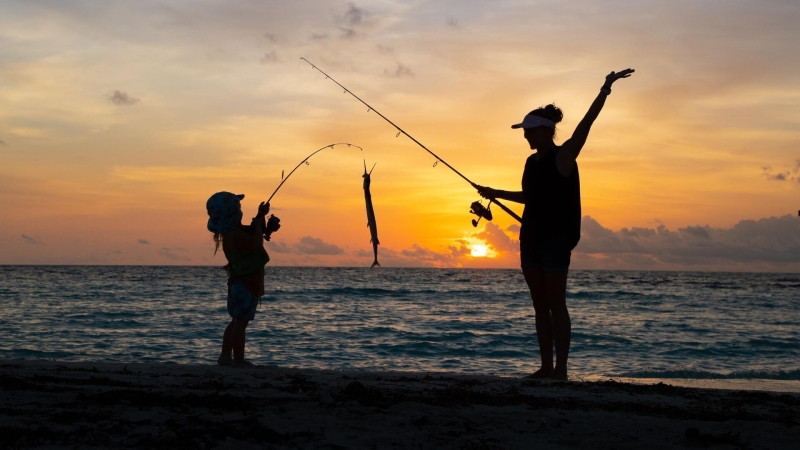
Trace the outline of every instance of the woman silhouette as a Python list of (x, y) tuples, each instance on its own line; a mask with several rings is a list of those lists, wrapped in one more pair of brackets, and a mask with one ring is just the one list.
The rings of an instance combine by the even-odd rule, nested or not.
[[(634, 69), (627, 69), (620, 72), (612, 72), (607, 76), (600, 92), (570, 138), (560, 146), (554, 144), (555, 126), (563, 117), (562, 111), (553, 104), (538, 108), (525, 116), (522, 122), (511, 127), (524, 129), (524, 136), (534, 154), (527, 158), (522, 179), (522, 191), (504, 191), (476, 185), (480, 195), (488, 199), (503, 199), (525, 204), (520, 233), (520, 251), (521, 267), (532, 297), (536, 321), (536, 328), (541, 357), (541, 367), (529, 377), (567, 380), (567, 363), (571, 337), (571, 323), (565, 299), (567, 276), (571, 253), (580, 239), (581, 206), (579, 173), (576, 160), (587, 139), (591, 127), (601, 110), (615, 80), (629, 77)], [(555, 342), (557, 361), (553, 366), (553, 348)]]

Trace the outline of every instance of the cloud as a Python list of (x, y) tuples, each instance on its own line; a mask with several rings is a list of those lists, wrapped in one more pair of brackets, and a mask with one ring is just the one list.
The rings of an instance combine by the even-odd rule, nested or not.
[(278, 36), (275, 33), (267, 32), (262, 36), (268, 41), (273, 44), (277, 44), (279, 40)]
[[(399, 251), (386, 247), (379, 247), (378, 256), (379, 261), (385, 266), (404, 267), (455, 267), (460, 266), (463, 261), (463, 257), (470, 255), (471, 250), (468, 246), (468, 242), (464, 240), (455, 240), (454, 245), (448, 246), (446, 250), (441, 252), (426, 248), (414, 243), (411, 247)], [(374, 257), (373, 249), (359, 249), (352, 253), (357, 257), (370, 258)]]
[(146, 239), (139, 239), (136, 241), (140, 244), (149, 245), (150, 243), (150, 241)]
[(342, 32), (341, 38), (346, 39), (353, 39), (361, 35), (374, 28), (377, 24), (377, 20), (373, 17), (371, 13), (364, 9), (359, 7), (352, 2), (348, 4), (347, 9), (344, 14), (335, 18), (335, 20), (339, 25), (339, 27)]
[(780, 181), (784, 181), (792, 174), (788, 172), (772, 173), (772, 166), (763, 166), (762, 169), (762, 174), (769, 180)]
[(415, 243), (411, 248), (402, 250), (399, 254), (412, 261), (429, 265), (439, 266), (444, 265), (448, 265), (453, 262), (453, 254), (441, 253), (422, 247)]
[(342, 19), (347, 26), (354, 27), (361, 25), (365, 18), (368, 14), (365, 10), (358, 7), (353, 3), (349, 3), (347, 10), (344, 15)]
[[(573, 268), (616, 269), (687, 270), (732, 270), (755, 271), (765, 270), (782, 271), (800, 270), (800, 218), (789, 215), (753, 220), (743, 220), (728, 228), (718, 228), (705, 225), (694, 225), (671, 230), (661, 223), (654, 227), (627, 227), (616, 231), (606, 228), (589, 215), (582, 218), (581, 240), (573, 252)], [(496, 258), (510, 262), (518, 254), (519, 246), (516, 233), (520, 227), (513, 225), (504, 230), (490, 222), (485, 224), (483, 230), (472, 235), (490, 245), (497, 253)], [(406, 258), (424, 263), (438, 262), (444, 265), (458, 265), (456, 253), (434, 255), (433, 251), (415, 247), (402, 253)]]
[(467, 241), (463, 240), (456, 240), (454, 245), (448, 246), (448, 249), (453, 257), (456, 258), (470, 254), (471, 254), (471, 250)]
[(159, 251), (160, 254), (172, 260), (177, 261), (189, 261), (190, 259), (189, 257), (183, 254), (177, 254), (176, 252), (182, 253), (188, 251), (184, 248), (178, 247), (172, 248), (162, 247)]
[(288, 244), (283, 241), (269, 241), (267, 249), (271, 252), (283, 254), (314, 255), (340, 255), (346, 252), (336, 244), (327, 243), (320, 239), (309, 236), (304, 236), (296, 244)]
[(446, 25), (451, 28), (456, 29), (460, 29), (461, 27), (458, 20), (454, 18), (448, 18), (446, 22)]
[(109, 101), (117, 105), (132, 105), (139, 101), (138, 99), (131, 97), (124, 91), (115, 90), (113, 93), (108, 96)]
[(756, 220), (742, 220), (730, 228), (716, 228), (708, 226), (690, 226), (672, 231), (662, 224), (655, 228), (623, 228), (617, 232), (607, 229), (590, 216), (585, 216), (582, 221), (582, 238), (574, 253), (603, 256), (607, 263), (625, 266), (647, 262), (654, 264), (681, 266), (728, 266), (766, 263), (777, 266), (800, 263), (800, 219), (790, 215), (773, 217)]
[(418, 266), (420, 265), (438, 267), (453, 267), (460, 266), (464, 256), (468, 256), (471, 251), (466, 240), (455, 240), (454, 245), (449, 245), (446, 252), (438, 252), (434, 250), (423, 247), (415, 243), (410, 247), (399, 252), (392, 251), (388, 252), (390, 257), (402, 265)]
[(292, 249), (283, 241), (271, 241), (268, 245), (269, 251), (272, 251), (276, 253), (292, 253)]
[(343, 32), (341, 36), (344, 39), (353, 39), (357, 37), (357, 33), (355, 30), (348, 28), (343, 28), (342, 30)]
[(0, 145), (6, 145), (6, 143), (4, 141), (0, 140)]
[(326, 243), (320, 239), (309, 236), (306, 236), (301, 238), (299, 242), (293, 246), (294, 252), (298, 254), (315, 255), (339, 255), (345, 252), (343, 249), (333, 244)]
[(392, 71), (385, 69), (383, 75), (398, 78), (407, 77), (414, 78), (414, 74), (409, 67), (406, 66), (401, 63), (397, 63), (397, 67)]
[(785, 171), (774, 173), (772, 166), (762, 166), (762, 175), (766, 177), (768, 180), (775, 181), (795, 181), (800, 182), (800, 160), (796, 160), (794, 168), (790, 170), (787, 165)]
[(693, 227), (694, 226), (689, 226), (681, 230), (691, 235), (698, 238), (707, 239), (711, 239), (709, 232), (710, 228), (708, 226), (704, 227), (697, 226)]
[(260, 62), (263, 64), (277, 63), (280, 60), (277, 54), (274, 50), (267, 52), (260, 58)]
[(393, 54), (395, 50), (391, 47), (380, 44), (378, 44), (377, 47), (378, 52), (382, 54)]
[(39, 245), (43, 243), (39, 240), (35, 238), (22, 234), (21, 237), (25, 242), (34, 245)]
[[(474, 234), (475, 237), (482, 239), (492, 246), (495, 249), (499, 251), (519, 251), (519, 241), (511, 238), (498, 226), (488, 221), (481, 232)], [(517, 230), (520, 227), (516, 226)]]
[[(415, 243), (409, 248), (399, 251), (386, 247), (379, 247), (378, 259), (385, 267), (456, 267), (461, 265), (462, 257), (469, 255), (470, 250), (467, 246), (467, 242), (462, 240), (457, 240), (455, 245), (448, 246), (447, 250), (443, 252), (438, 252), (421, 246)], [(352, 253), (358, 257), (373, 259), (374, 255), (372, 250), (359, 249)]]

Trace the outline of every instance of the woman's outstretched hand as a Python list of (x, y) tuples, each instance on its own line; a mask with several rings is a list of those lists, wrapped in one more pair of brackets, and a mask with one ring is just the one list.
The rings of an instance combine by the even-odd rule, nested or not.
[(621, 78), (626, 78), (630, 76), (635, 70), (629, 68), (619, 72), (612, 71), (609, 75), (606, 76), (605, 86), (609, 87), (617, 80)]

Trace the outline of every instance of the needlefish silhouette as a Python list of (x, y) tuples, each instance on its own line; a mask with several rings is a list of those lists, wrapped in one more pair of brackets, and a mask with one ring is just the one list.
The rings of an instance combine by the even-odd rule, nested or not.
[(372, 268), (376, 266), (381, 267), (378, 261), (377, 257), (379, 241), (378, 237), (377, 226), (370, 190), (371, 177), (371, 173), (377, 163), (373, 167), (368, 173), (366, 169), (366, 162), (364, 161), (363, 187), (365, 196), (367, 218), (368, 220), (367, 226), (370, 228), (371, 241), (375, 257), (374, 261), (371, 267)]

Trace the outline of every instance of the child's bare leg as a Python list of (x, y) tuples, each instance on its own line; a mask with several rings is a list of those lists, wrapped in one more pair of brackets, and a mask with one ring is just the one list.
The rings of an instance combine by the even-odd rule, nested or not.
[(233, 366), (239, 367), (244, 366), (252, 366), (252, 364), (244, 360), (245, 338), (245, 330), (250, 320), (241, 319), (237, 320), (236, 319), (232, 332), (233, 362)]
[(219, 365), (231, 365), (233, 360), (231, 355), (233, 350), (232, 335), (234, 327), (235, 321), (236, 320), (232, 319), (225, 329), (223, 336), (223, 341), (221, 353), (217, 361)]

